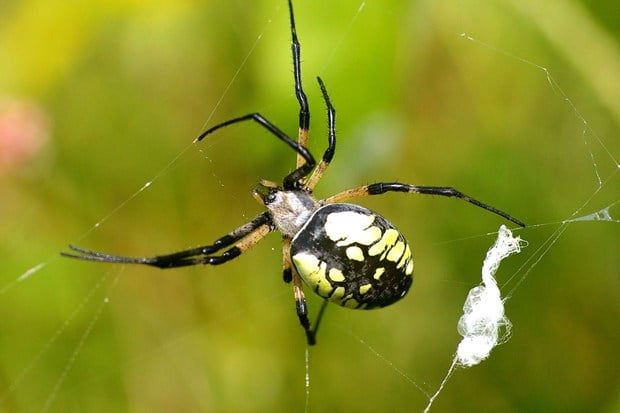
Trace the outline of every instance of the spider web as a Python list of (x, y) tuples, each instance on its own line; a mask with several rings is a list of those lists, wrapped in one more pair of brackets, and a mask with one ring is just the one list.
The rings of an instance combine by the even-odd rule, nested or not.
[[(294, 314), (290, 290), (279, 280), (279, 240), (274, 236), (235, 262), (213, 269), (195, 268), (169, 273), (134, 267), (110, 267), (59, 259), (56, 252), (69, 242), (125, 255), (147, 255), (206, 243), (251, 218), (260, 209), (247, 194), (258, 178), (278, 179), (293, 163), (293, 154), (249, 125), (241, 125), (197, 146), (189, 142), (205, 125), (258, 109), (287, 131), (294, 131), (297, 111), (291, 89), (288, 23), (284, 5), (272, 0), (246, 10), (226, 5), (136, 9), (103, 30), (65, 88), (57, 87), (45, 103), (51, 107), (65, 101), (55, 121), (54, 134), (68, 141), (42, 171), (8, 186), (8, 205), (30, 205), (5, 222), (9, 238), (2, 238), (8, 269), (0, 283), (4, 320), (0, 342), (0, 411), (254, 411), (321, 410), (439, 411), (531, 409), (615, 411), (619, 403), (616, 347), (620, 342), (614, 323), (618, 315), (618, 172), (617, 39), (602, 17), (574, 2), (561, 2), (549, 10), (530, 2), (503, 1), (492, 5), (468, 1), (407, 4), (360, 2), (296, 4), (305, 85), (313, 109), (311, 147), (317, 155), (325, 143), (324, 110), (312, 76), (322, 75), (338, 111), (339, 145), (334, 163), (316, 191), (323, 196), (351, 186), (381, 180), (453, 186), (513, 214), (530, 225), (517, 233), (529, 243), (519, 255), (505, 259), (496, 276), (513, 336), (477, 367), (450, 369), (460, 338), (456, 328), (468, 290), (479, 283), (479, 269), (500, 225), (494, 217), (449, 200), (388, 196), (360, 201), (391, 219), (409, 238), (416, 260), (416, 281), (409, 296), (400, 304), (372, 313), (329, 307), (316, 347), (306, 348)], [(109, 59), (117, 70), (110, 79), (91, 68)], [(88, 94), (119, 103), (83, 108)], [(177, 105), (197, 90), (211, 99)], [(233, 55), (223, 58), (210, 38), (224, 42)], [(109, 37), (123, 45), (117, 54), (105, 39)], [(197, 129), (195, 118), (206, 120)]]

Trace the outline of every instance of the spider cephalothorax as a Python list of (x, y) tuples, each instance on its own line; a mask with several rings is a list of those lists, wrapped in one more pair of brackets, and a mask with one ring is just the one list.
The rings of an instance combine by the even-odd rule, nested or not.
[[(266, 195), (261, 197), (262, 202), (269, 211), (274, 225), (281, 232), (283, 236), (291, 238), (297, 233), (315, 211), (319, 208), (320, 204), (312, 196), (309, 192), (302, 190), (287, 190), (270, 188)], [(253, 194), (259, 194), (256, 190)]]
[[(520, 225), (525, 225), (504, 212), (474, 199), (450, 187), (419, 186), (395, 182), (373, 184), (347, 190), (322, 200), (316, 200), (311, 193), (333, 159), (336, 147), (335, 112), (323, 81), (317, 78), (327, 109), (328, 133), (328, 145), (318, 165), (307, 147), (310, 112), (301, 79), (300, 46), (297, 37), (291, 0), (289, 2), (295, 91), (299, 106), (299, 121), (298, 140), (294, 140), (259, 113), (252, 113), (217, 124), (200, 135), (195, 141), (199, 141), (222, 127), (250, 120), (257, 123), (297, 152), (297, 167), (284, 178), (281, 185), (263, 179), (252, 195), (268, 209), (252, 220), (210, 244), (170, 254), (139, 258), (111, 255), (72, 246), (73, 253), (62, 252), (64, 256), (93, 261), (150, 265), (161, 268), (170, 268), (201, 264), (216, 265), (232, 260), (255, 245), (270, 232), (280, 231), (283, 242), (283, 280), (288, 283), (292, 282), (297, 314), (309, 344), (315, 344), (315, 337), (326, 303), (330, 302), (350, 308), (367, 309), (387, 306), (404, 297), (412, 284), (414, 263), (410, 247), (402, 233), (384, 217), (363, 207), (342, 202), (349, 199), (392, 192), (415, 193), (459, 198)], [(314, 326), (309, 322), (302, 280), (324, 301)]]

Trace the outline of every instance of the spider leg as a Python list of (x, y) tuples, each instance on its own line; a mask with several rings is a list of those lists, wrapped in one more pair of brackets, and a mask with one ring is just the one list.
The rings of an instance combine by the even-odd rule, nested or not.
[(336, 144), (335, 123), (336, 111), (332, 104), (325, 86), (321, 78), (317, 77), (318, 82), (325, 102), (327, 107), (328, 131), (328, 146), (321, 160), (311, 175), (306, 182), (306, 187), (311, 190), (314, 188), (328, 167), (334, 155)]
[(522, 227), (526, 227), (524, 223), (514, 218), (508, 214), (496, 208), (470, 197), (451, 187), (419, 186), (401, 183), (376, 183), (373, 184), (347, 190), (332, 196), (324, 200), (324, 204), (334, 203), (338, 203), (348, 199), (372, 195), (380, 195), (389, 192), (398, 192), (415, 193), (427, 195), (434, 195), (458, 198), (502, 217)]
[[(306, 95), (303, 89), (301, 75), (301, 47), (297, 36), (292, 1), (288, 0), (291, 28), (293, 65), (295, 88), (295, 93), (300, 106), (299, 117), (299, 121), (298, 142), (300, 146), (307, 147), (309, 128), (310, 114), (309, 107)], [(312, 190), (327, 168), (333, 157), (335, 150), (335, 110), (331, 103), (327, 92), (323, 82), (320, 77), (317, 77), (328, 111), (328, 133), (329, 145), (321, 161), (308, 180), (305, 185), (308, 189)], [(297, 168), (301, 167), (305, 161), (302, 155), (298, 152), (297, 157)]]
[(303, 145), (293, 140), (281, 130), (259, 113), (251, 113), (246, 115), (225, 121), (210, 128), (197, 137), (195, 141), (200, 141), (210, 134), (221, 128), (237, 123), (249, 120), (252, 120), (262, 126), (297, 152), (298, 156), (302, 157), (304, 161), (299, 167), (290, 173), (284, 178), (283, 183), (284, 189), (296, 189), (299, 180), (309, 174), (317, 163), (308, 149)]
[(291, 239), (287, 237), (282, 237), (283, 243), (283, 281), (286, 283), (290, 283), (292, 280), (292, 264), (290, 254), (290, 249)]
[(316, 334), (327, 304), (327, 300), (324, 300), (318, 314), (316, 322), (313, 329), (309, 320), (307, 306), (302, 286), (302, 280), (292, 266), (290, 255), (290, 247), (291, 239), (287, 237), (283, 237), (283, 278), (286, 283), (293, 282), (293, 290), (297, 315), (301, 325), (305, 332), (308, 344), (312, 345), (316, 344)]
[[(295, 89), (295, 94), (300, 106), (299, 115), (299, 119), (298, 142), (300, 146), (307, 147), (309, 129), (310, 115), (309, 107), (306, 95), (303, 89), (301, 75), (301, 47), (297, 37), (292, 1), (288, 1), (289, 10), (291, 35), (292, 41), (291, 45), (293, 60), (293, 66)], [(299, 169), (305, 161), (302, 155), (298, 152), (296, 165)]]
[[(61, 252), (62, 256), (92, 261), (129, 264), (140, 264), (154, 266), (160, 268), (173, 268), (200, 264), (211, 265), (219, 265), (235, 258), (256, 244), (270, 232), (274, 230), (269, 213), (264, 212), (251, 221), (243, 225), (226, 235), (216, 240), (213, 244), (190, 249), (170, 254), (151, 257), (142, 257), (136, 258), (111, 255), (86, 249), (71, 245), (68, 247), (75, 252)], [(236, 244), (219, 255), (211, 255), (234, 244)]]
[(308, 345), (312, 345), (316, 344), (316, 335), (327, 304), (327, 300), (324, 300), (318, 314), (314, 328), (313, 329), (308, 317), (308, 311), (304, 293), (302, 287), (302, 282), (300, 277), (294, 270), (292, 279), (293, 283), (293, 289), (296, 307), (296, 312), (299, 319), (300, 323), (304, 330), (306, 335)]

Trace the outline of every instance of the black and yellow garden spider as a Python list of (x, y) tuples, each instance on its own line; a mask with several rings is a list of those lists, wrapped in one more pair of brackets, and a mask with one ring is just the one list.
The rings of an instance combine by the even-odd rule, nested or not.
[[(254, 246), (268, 234), (277, 230), (281, 232), (283, 243), (283, 278), (286, 283), (292, 283), (297, 315), (304, 330), (309, 344), (315, 344), (315, 336), (327, 302), (355, 309), (368, 309), (387, 306), (401, 299), (408, 292), (413, 280), (413, 259), (409, 245), (402, 234), (385, 218), (363, 207), (342, 202), (349, 199), (392, 192), (401, 192), (456, 197), (500, 216), (520, 226), (524, 224), (506, 213), (470, 197), (451, 187), (419, 186), (396, 182), (372, 184), (347, 190), (321, 200), (316, 200), (312, 195), (312, 191), (328, 167), (334, 155), (336, 146), (335, 123), (335, 111), (323, 81), (317, 78), (327, 109), (328, 145), (318, 165), (307, 147), (310, 113), (301, 78), (300, 44), (297, 37), (292, 4), (289, 0), (295, 92), (300, 107), (298, 141), (294, 140), (259, 113), (252, 113), (223, 122), (205, 131), (195, 141), (199, 141), (219, 129), (239, 122), (254, 121), (292, 148), (297, 154), (296, 168), (283, 178), (282, 185), (262, 179), (252, 195), (268, 209), (250, 221), (210, 244), (170, 254), (139, 258), (110, 255), (70, 245), (71, 252), (62, 252), (64, 256), (93, 261), (127, 264), (141, 264), (164, 268), (172, 268), (202, 264), (217, 265), (230, 261)], [(301, 280), (324, 300), (314, 325), (310, 323)]]

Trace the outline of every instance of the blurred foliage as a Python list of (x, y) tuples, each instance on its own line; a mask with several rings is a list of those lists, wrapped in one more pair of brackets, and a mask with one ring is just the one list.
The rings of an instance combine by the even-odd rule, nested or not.
[[(280, 239), (274, 234), (244, 256), (222, 267), (170, 270), (102, 265), (60, 258), (57, 254), (70, 243), (123, 255), (153, 255), (207, 243), (250, 219), (261, 209), (248, 193), (259, 178), (276, 180), (292, 168), (294, 156), (287, 147), (249, 123), (225, 129), (196, 146), (190, 142), (207, 125), (258, 110), (294, 136), (298, 109), (293, 92), (288, 21), (285, 1), (75, 1), (23, 0), (0, 3), (0, 101), (23, 103), (37, 115), (18, 117), (10, 139), (0, 140), (3, 156), (29, 142), (25, 129), (44, 135), (0, 172), (0, 412), (207, 412), (303, 411), (305, 403), (305, 341), (295, 315), (290, 287), (281, 283)], [(544, 245), (563, 219), (599, 210), (619, 200), (620, 112), (619, 6), (616, 1), (412, 1), (298, 1), (294, 2), (303, 53), (303, 75), (312, 110), (312, 150), (318, 155), (326, 144), (325, 110), (314, 76), (323, 76), (338, 112), (338, 148), (334, 163), (317, 189), (318, 198), (357, 185), (380, 180), (454, 186), (533, 225), (519, 233), (530, 247), (503, 263), (497, 278), (513, 293), (506, 305), (514, 336), (479, 367), (457, 371), (435, 403), (435, 411), (551, 412), (620, 411), (620, 344), (619, 225), (613, 222), (582, 222), (569, 225), (555, 244)], [(409, 237), (416, 259), (416, 282), (405, 301), (380, 311), (359, 312), (329, 307), (315, 347), (309, 349), (310, 411), (421, 411), (447, 371), (459, 339), (455, 327), (468, 289), (478, 282), (481, 262), (501, 220), (459, 201), (394, 194), (360, 201), (391, 219)], [(42, 262), (42, 269), (23, 279), (19, 275)], [(618, 220), (620, 204), (610, 210)]]

